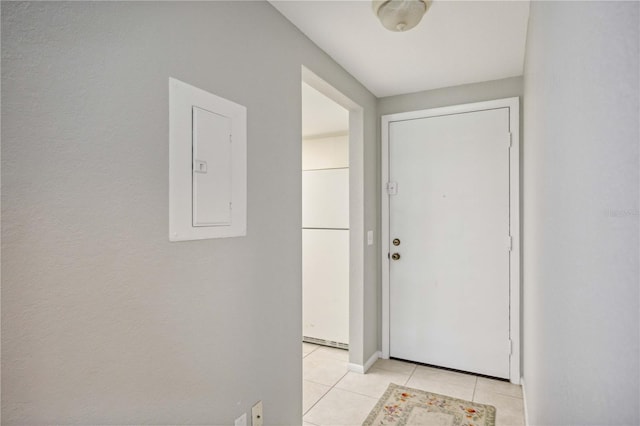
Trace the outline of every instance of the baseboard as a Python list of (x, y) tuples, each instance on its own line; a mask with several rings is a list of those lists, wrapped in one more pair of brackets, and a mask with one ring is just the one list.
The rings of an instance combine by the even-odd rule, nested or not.
[(366, 373), (381, 356), (381, 352), (380, 351), (376, 351), (367, 361), (364, 366), (364, 372)]
[(529, 424), (528, 412), (527, 405), (527, 401), (525, 387), (525, 382), (523, 377), (521, 377), (520, 382), (520, 384), (522, 388), (523, 404), (524, 410), (524, 418), (525, 426), (528, 426)]
[(349, 363), (348, 366), (348, 370), (354, 372), (362, 374), (364, 374), (364, 370), (363, 366), (359, 364)]
[(362, 374), (366, 373), (371, 367), (381, 356), (381, 352), (377, 351), (365, 362), (364, 366), (362, 365), (351, 363), (348, 364), (348, 370)]

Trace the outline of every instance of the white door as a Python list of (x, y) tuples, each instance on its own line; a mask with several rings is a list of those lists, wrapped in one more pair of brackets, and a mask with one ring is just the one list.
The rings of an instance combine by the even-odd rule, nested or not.
[(504, 378), (509, 378), (510, 352), (509, 328), (510, 288), (509, 234), (510, 202), (509, 107), (389, 122), (389, 181), (393, 183), (389, 200), (389, 253), (399, 255), (399, 259), (389, 261), (389, 353), (392, 357)]

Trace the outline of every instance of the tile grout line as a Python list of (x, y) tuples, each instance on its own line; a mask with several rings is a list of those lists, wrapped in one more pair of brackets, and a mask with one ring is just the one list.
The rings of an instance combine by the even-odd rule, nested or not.
[[(382, 395), (378, 397), (376, 397), (358, 392), (346, 389), (340, 388), (339, 387), (334, 389), (344, 392), (346, 392), (352, 394), (361, 396), (373, 399), (377, 400), (376, 401), (380, 399)], [(383, 394), (384, 396), (384, 391)]]
[(491, 394), (497, 396), (504, 397), (515, 400), (523, 400), (523, 398), (516, 396), (511, 395), (504, 393), (494, 391), (486, 390), (485, 391), (486, 393)]
[[(333, 387), (330, 387), (326, 392), (321, 395), (321, 396), (312, 406), (308, 408), (306, 412), (304, 412), (302, 417), (303, 422), (305, 421), (304, 418), (304, 416), (316, 406), (326, 395)], [(315, 383), (314, 381), (313, 383)], [(310, 423), (309, 421), (308, 423)]]
[[(309, 352), (305, 354), (303, 353), (302, 359), (306, 358), (308, 356), (312, 353), (319, 349), (319, 345), (318, 347), (316, 347), (312, 350)], [(303, 343), (305, 343), (304, 341)]]
[[(333, 387), (338, 390), (374, 399), (379, 400), (382, 395), (377, 397), (366, 394), (359, 392), (343, 388), (337, 387), (340, 382), (346, 375), (336, 382), (336, 383)], [(386, 370), (381, 368), (377, 368), (372, 366), (369, 371), (375, 370), (377, 369), (383, 372), (388, 373), (392, 373), (396, 375), (405, 375), (397, 371)], [(409, 373), (407, 379), (404, 383), (404, 387), (406, 384), (412, 375), (415, 370), (416, 365), (414, 365), (411, 373)]]
[[(474, 377), (474, 384), (473, 389), (472, 396), (470, 399), (472, 402), (475, 397), (475, 391), (477, 384), (478, 380), (478, 376), (476, 375), (463, 373), (466, 375), (470, 375)], [(408, 384), (411, 379), (414, 375), (417, 370), (418, 365), (416, 363), (412, 372), (409, 378), (405, 383), (405, 386), (408, 386)], [(444, 383), (460, 388), (465, 388), (465, 386), (457, 384), (454, 384), (445, 379), (440, 383), (446, 384)], [(422, 390), (429, 392), (428, 390), (419, 388)], [(435, 378), (436, 382), (440, 381), (436, 379)]]
[[(350, 372), (347, 368), (347, 371), (331, 385), (327, 385), (322, 383), (317, 384), (325, 386), (328, 388), (309, 409), (304, 412), (302, 421), (315, 426), (319, 425), (307, 421), (303, 418), (323, 400), (334, 389), (351, 394), (369, 398), (376, 399), (376, 397), (347, 389), (340, 388), (338, 385)], [(502, 397), (515, 402), (523, 400), (522, 396), (513, 395), (505, 391), (504, 394), (501, 390), (487, 390), (488, 394)], [(412, 363), (412, 368), (403, 385), (408, 387), (408, 383), (415, 377), (419, 365)], [(471, 374), (474, 378), (474, 383), (471, 400), (473, 402), (477, 402), (474, 397), (477, 393), (481, 377)], [(331, 357), (331, 354), (324, 351), (320, 351), (322, 356), (319, 358), (334, 361), (345, 361)], [(378, 367), (381, 373), (392, 373), (398, 375), (403, 374), (393, 370)], [(303, 358), (323, 348), (321, 347), (316, 347)], [(418, 386), (417, 389), (421, 389), (430, 392)], [(448, 383), (448, 380), (444, 380), (443, 383)], [(464, 386), (456, 385), (459, 388)], [(308, 382), (316, 383), (312, 381)], [(463, 374), (468, 375), (468, 373)]]
[[(374, 399), (379, 400), (380, 397), (375, 397), (362, 393), (338, 387), (337, 386), (341, 381), (349, 372), (348, 370), (347, 373), (338, 380), (320, 399), (321, 399), (330, 391), (334, 388), (338, 390)], [(402, 373), (395, 371), (387, 370), (380, 368), (376, 368), (386, 373), (391, 373), (399, 375), (402, 375)], [(405, 387), (410, 377), (411, 377), (417, 366), (414, 363), (412, 371), (408, 376), (409, 376), (405, 383)], [(373, 365), (369, 371), (376, 369)]]
[[(323, 394), (322, 395), (307, 411), (303, 412), (302, 419), (303, 423), (305, 422), (304, 417), (325, 395), (332, 389), (330, 387), (328, 391)], [(310, 355), (314, 352), (318, 350), (320, 347), (319, 345), (313, 345), (316, 346), (316, 347), (305, 355), (304, 354), (303, 359)], [(308, 380), (306, 380), (312, 383), (316, 383), (312, 381)], [(303, 376), (303, 386), (305, 380)], [(317, 384), (323, 385), (319, 383), (318, 382)], [(311, 422), (306, 422), (309, 423)]]
[(474, 400), (478, 382), (478, 376), (475, 376), (475, 379), (474, 388), (471, 400), (472, 402), (476, 402)]
[[(304, 413), (303, 414), (303, 423), (304, 421), (304, 416), (316, 406), (319, 402), (323, 400), (326, 395), (333, 389), (334, 389), (336, 384), (342, 380), (349, 372), (349, 370), (347, 370), (347, 372), (342, 376), (332, 385), (330, 387), (310, 408)], [(324, 385), (327, 386), (329, 385)]]
[(414, 363), (413, 368), (409, 376), (406, 381), (405, 380), (404, 386), (407, 386), (408, 384), (408, 383), (413, 376), (417, 368), (417, 365), (415, 364)]

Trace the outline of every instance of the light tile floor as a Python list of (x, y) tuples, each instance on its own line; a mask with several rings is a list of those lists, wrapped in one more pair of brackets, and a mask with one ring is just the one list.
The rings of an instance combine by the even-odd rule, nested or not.
[(524, 411), (521, 387), (506, 382), (393, 360), (378, 360), (365, 375), (348, 371), (348, 351), (303, 343), (303, 420), (305, 426), (328, 426), (361, 425), (378, 400), (383, 394), (389, 383), (393, 383), (432, 392), (495, 406), (497, 410), (496, 426), (524, 426)]

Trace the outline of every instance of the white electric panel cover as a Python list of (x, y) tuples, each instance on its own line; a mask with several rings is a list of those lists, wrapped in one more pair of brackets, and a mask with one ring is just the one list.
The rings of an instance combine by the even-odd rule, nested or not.
[(232, 164), (231, 119), (194, 106), (193, 113), (193, 226), (210, 226), (231, 225), (232, 199)]
[(246, 235), (246, 108), (170, 77), (169, 82), (170, 110), (170, 241), (178, 241), (241, 236)]

